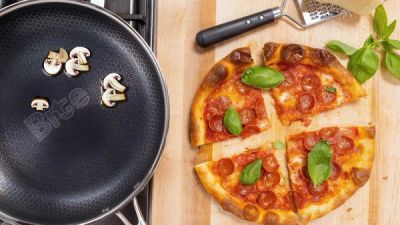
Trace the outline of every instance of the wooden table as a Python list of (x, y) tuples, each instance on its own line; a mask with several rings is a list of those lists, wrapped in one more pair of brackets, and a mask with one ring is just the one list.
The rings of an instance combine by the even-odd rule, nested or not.
[[(188, 123), (190, 106), (196, 90), (207, 71), (215, 62), (235, 48), (247, 45), (252, 47), (254, 56), (261, 62), (260, 53), (263, 43), (269, 41), (299, 43), (321, 48), (328, 40), (335, 39), (341, 40), (359, 47), (372, 31), (371, 17), (346, 16), (319, 25), (301, 32), (283, 20), (225, 42), (207, 50), (199, 49), (194, 42), (196, 32), (203, 28), (281, 4), (279, 0), (186, 0), (158, 0), (158, 29), (157, 54), (167, 82), (170, 100), (171, 114), (168, 140), (159, 166), (154, 177), (152, 225), (224, 225), (251, 224), (237, 219), (221, 210), (203, 190), (193, 170), (193, 161), (197, 150), (190, 146), (188, 134)], [(341, 125), (361, 125), (374, 124), (377, 128), (377, 143), (375, 163), (370, 181), (345, 204), (329, 214), (309, 224), (340, 225), (356, 224), (361, 225), (398, 225), (400, 221), (400, 80), (393, 77), (384, 70), (377, 72), (376, 77), (363, 85), (370, 96), (357, 102), (317, 117), (308, 129), (313, 129), (335, 122)], [(385, 3), (390, 19), (399, 19), (400, 2), (394, 0), (390, 0)], [(268, 107), (269, 116), (276, 121), (276, 116), (273, 107)], [(400, 27), (393, 36), (400, 39)], [(291, 0), (289, 12), (294, 13), (293, 4)]]

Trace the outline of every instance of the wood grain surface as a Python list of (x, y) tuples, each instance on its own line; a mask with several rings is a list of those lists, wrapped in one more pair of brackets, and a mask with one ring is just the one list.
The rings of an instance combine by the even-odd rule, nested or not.
[[(195, 46), (195, 35), (201, 29), (281, 4), (279, 0), (254, 0), (250, 1), (240, 0), (158, 0), (158, 14), (157, 55), (167, 82), (170, 100), (171, 113), (169, 134), (163, 155), (154, 177), (152, 219), (152, 225), (227, 225), (250, 224), (224, 212), (202, 188), (193, 170), (197, 149), (190, 147), (188, 131), (189, 110), (195, 92), (204, 76), (214, 63), (234, 49), (243, 46), (251, 46), (256, 63), (261, 63), (261, 48), (266, 41), (280, 42), (292, 42), (322, 48), (328, 40), (337, 39), (359, 47), (372, 31), (371, 16), (360, 17), (355, 15), (349, 15), (329, 21), (306, 30), (299, 30), (283, 19), (271, 25), (262, 27), (207, 49), (201, 49)], [(373, 79), (363, 85), (369, 95), (357, 102), (314, 117), (310, 127), (303, 127), (299, 122), (285, 128), (278, 120), (270, 97), (265, 94), (268, 113), (273, 127), (262, 134), (244, 141), (236, 140), (215, 144), (213, 148), (222, 150), (234, 147), (237, 149), (254, 145), (259, 140), (283, 140), (285, 135), (305, 130), (311, 130), (330, 125), (377, 125), (377, 139), (375, 163), (370, 181), (342, 206), (322, 218), (310, 223), (312, 225), (396, 225), (400, 223), (400, 80), (393, 77), (384, 70), (380, 70)], [(390, 19), (399, 19), (400, 1), (390, 0), (385, 3)], [(289, 0), (289, 9), (285, 11), (293, 15), (297, 14), (293, 1)], [(394, 37), (400, 38), (400, 29), (396, 29)], [(346, 64), (346, 58), (341, 58), (342, 62)]]

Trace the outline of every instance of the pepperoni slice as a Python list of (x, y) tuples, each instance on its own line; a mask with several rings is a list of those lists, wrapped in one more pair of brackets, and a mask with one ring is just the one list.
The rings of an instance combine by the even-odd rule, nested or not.
[(343, 155), (350, 154), (354, 149), (354, 143), (353, 139), (350, 138), (346, 136), (341, 136), (338, 141), (333, 147), (334, 148), (334, 152), (339, 155)]
[(318, 90), (321, 85), (321, 81), (319, 77), (319, 76), (316, 75), (312, 73), (307, 73), (309, 74), (304, 75), (302, 79), (301, 80), (301, 84), (304, 91), (309, 92), (315, 91)]
[(258, 209), (255, 205), (249, 204), (247, 205), (243, 208), (243, 216), (244, 216), (246, 220), (253, 221), (257, 219), (259, 214), (259, 210)]
[(319, 92), (318, 90), (317, 96), (316, 94), (317, 99), (320, 103), (325, 104), (323, 105), (329, 104), (336, 101), (337, 96), (336, 92), (329, 92), (325, 90), (320, 90)]
[(257, 189), (261, 191), (266, 191), (264, 190), (270, 189), (276, 186), (280, 181), (280, 174), (277, 172), (270, 173), (266, 172), (256, 184)]
[(215, 108), (216, 113), (220, 114), (224, 114), (225, 112), (231, 105), (232, 104), (230, 99), (228, 97), (224, 96), (220, 96), (213, 100), (212, 99), (212, 104), (211, 106), (214, 110)]
[(368, 181), (370, 174), (369, 170), (361, 168), (352, 168), (351, 175), (351, 177), (354, 183), (359, 186), (362, 186)]
[(322, 128), (319, 133), (319, 134), (323, 140), (325, 140), (333, 144), (337, 143), (338, 137), (339, 139), (340, 131), (338, 127), (329, 127), (327, 128)]
[(309, 93), (304, 93), (300, 95), (297, 100), (297, 107), (300, 112), (309, 112), (313, 109), (315, 105), (315, 101), (313, 95)]
[(320, 196), (320, 197), (324, 195), (328, 192), (329, 186), (328, 188), (328, 183), (326, 181), (320, 185), (316, 186), (310, 181), (309, 183), (308, 181), (307, 187), (310, 194), (314, 196)]
[(232, 160), (228, 158), (223, 158), (218, 161), (218, 170), (220, 175), (225, 176), (231, 175), (234, 171), (234, 164)]
[(262, 161), (264, 162), (262, 164), (264, 169), (268, 172), (276, 172), (278, 170), (279, 166), (279, 164), (277, 160), (273, 154), (268, 154), (270, 155), (265, 156)]
[(340, 176), (341, 172), (341, 168), (337, 163), (333, 162), (332, 165), (332, 172), (329, 178), (329, 179), (334, 180), (335, 180)]
[(247, 125), (248, 124), (253, 120), (256, 118), (256, 113), (254, 109), (249, 108), (245, 108), (241, 110), (240, 109), (239, 115), (240, 113), (240, 118), (243, 125)]
[(303, 139), (303, 144), (306, 149), (308, 150), (312, 150), (312, 149), (316, 143), (318, 143), (321, 139), (319, 135), (317, 135), (319, 134), (314, 132), (309, 134)]
[(283, 74), (285, 78), (285, 80), (280, 84), (280, 88), (281, 87), (285, 89), (288, 89), (292, 87), (296, 84), (296, 79), (292, 72), (288, 71), (284, 71), (286, 72), (283, 72)]
[(271, 207), (275, 202), (277, 198), (275, 194), (271, 191), (267, 190), (267, 191), (262, 192), (258, 195), (257, 202), (259, 206), (265, 209), (267, 209)]
[(268, 225), (276, 225), (280, 224), (280, 216), (277, 214), (273, 212), (270, 212), (270, 211), (265, 214), (263, 224)]
[(223, 126), (223, 116), (221, 115), (215, 115), (213, 116), (209, 119), (208, 124), (211, 130), (215, 131), (216, 132), (222, 132), (224, 127)]

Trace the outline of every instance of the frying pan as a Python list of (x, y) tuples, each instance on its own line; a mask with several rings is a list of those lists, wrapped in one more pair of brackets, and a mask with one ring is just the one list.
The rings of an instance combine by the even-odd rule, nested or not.
[[(86, 2), (66, 0), (34, 0), (20, 2), (0, 10), (0, 113), (0, 217), (8, 222), (16, 224), (88, 224), (115, 213), (134, 198), (145, 186), (151, 177), (160, 158), (168, 128), (169, 110), (167, 91), (160, 69), (153, 54), (142, 38), (125, 22), (110, 12)], [(68, 51), (77, 46), (83, 46), (89, 49), (92, 54), (88, 59), (91, 70), (74, 78), (69, 77), (62, 73), (53, 77), (46, 76), (42, 70), (43, 61), (49, 51), (57, 51), (61, 46)], [(122, 77), (122, 83), (127, 87), (126, 94), (127, 100), (118, 104), (114, 109), (101, 106), (101, 80), (108, 74), (113, 72), (119, 73)], [(49, 100), (50, 106), (46, 111), (38, 112), (31, 108), (31, 100), (36, 97), (42, 97)]]

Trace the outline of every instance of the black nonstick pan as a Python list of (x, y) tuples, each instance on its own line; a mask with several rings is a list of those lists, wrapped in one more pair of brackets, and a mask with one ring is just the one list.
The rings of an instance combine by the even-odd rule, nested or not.
[[(155, 58), (145, 43), (131, 27), (110, 12), (85, 2), (61, 0), (33, 0), (20, 2), (0, 10), (0, 205), (0, 218), (15, 224), (88, 224), (115, 213), (134, 198), (144, 187), (151, 177), (160, 157), (167, 132), (169, 117), (168, 96), (163, 78)], [(67, 76), (63, 73), (53, 77), (46, 76), (42, 68), (43, 62), (49, 51), (57, 51), (61, 46), (70, 52), (75, 46), (83, 46), (90, 50), (91, 55), (88, 59), (90, 71), (73, 78)], [(122, 78), (121, 82), (127, 87), (126, 94), (127, 100), (119, 103), (113, 108), (106, 108), (100, 104), (102, 95), (101, 82), (106, 75), (114, 72), (120, 74)], [(36, 111), (30, 105), (35, 96), (45, 98), (49, 101), (49, 108), (44, 111)]]

